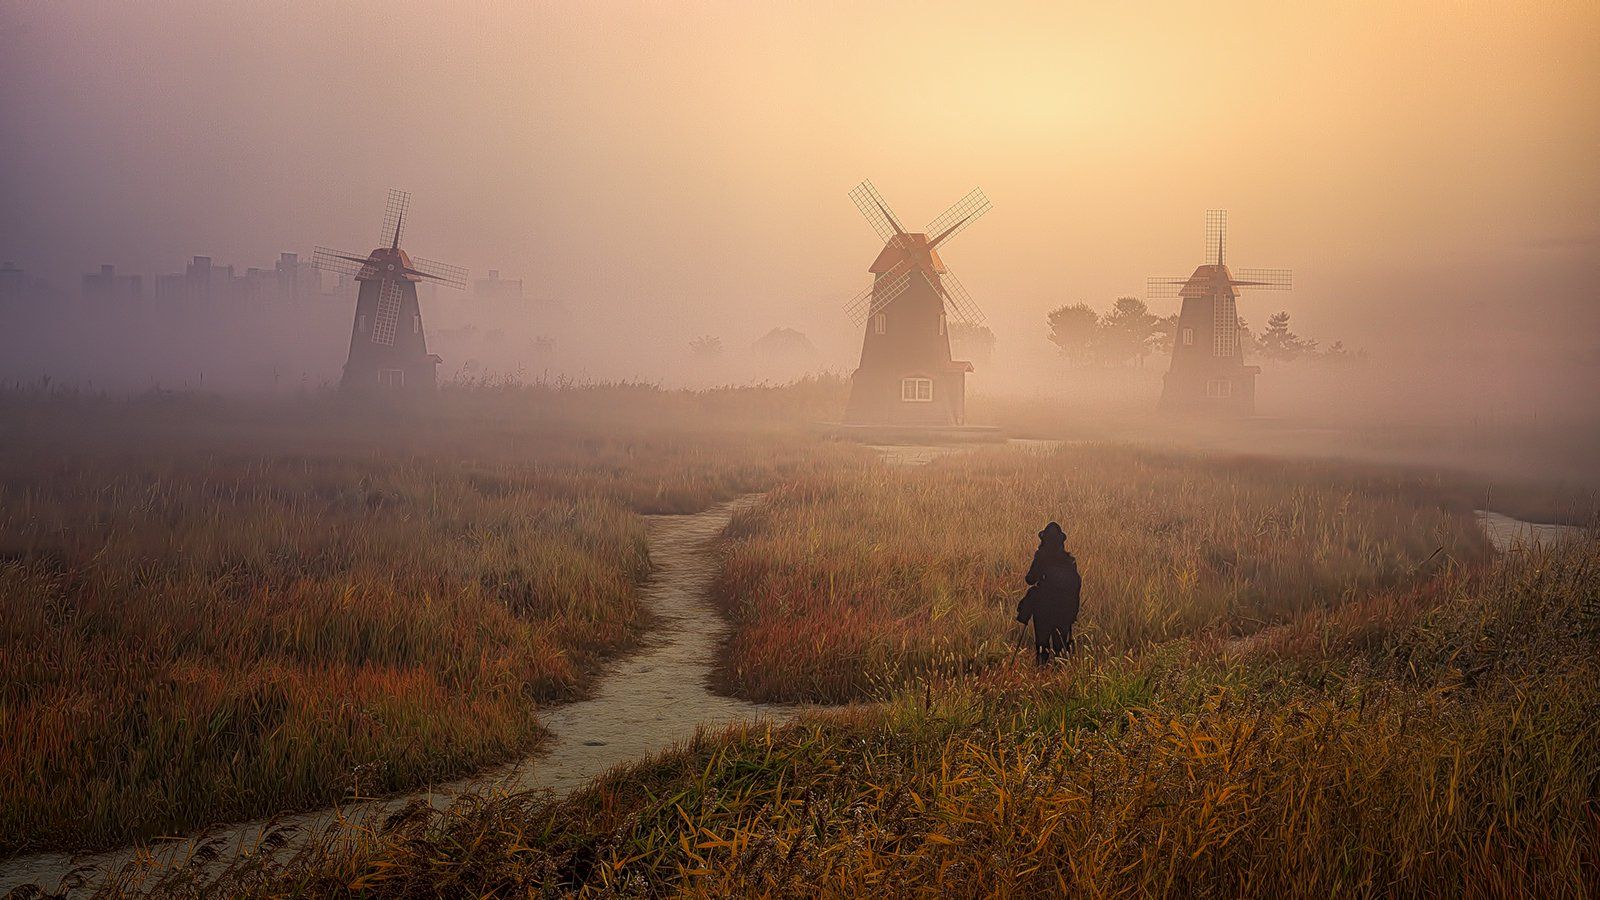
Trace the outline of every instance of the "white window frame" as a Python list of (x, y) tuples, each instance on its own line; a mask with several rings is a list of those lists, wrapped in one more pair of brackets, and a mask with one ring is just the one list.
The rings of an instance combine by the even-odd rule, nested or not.
[(1231, 399), (1233, 383), (1231, 379), (1225, 378), (1209, 378), (1206, 383), (1206, 395), (1208, 399)]
[(358, 316), (357, 327), (358, 332), (363, 333), (367, 332), (367, 317), (364, 313)]
[(1194, 346), (1194, 329), (1191, 327), (1183, 327), (1181, 330), (1181, 342), (1182, 346)]
[(422, 330), (420, 314), (416, 314), (413, 318), (413, 334), (421, 334)]
[(941, 312), (939, 318), (939, 334), (943, 335), (947, 333), (946, 313)]
[(874, 334), (882, 335), (886, 333), (886, 314), (882, 313), (874, 314), (873, 321)]
[(901, 378), (901, 402), (933, 402), (933, 379), (919, 376)]
[(379, 387), (392, 388), (404, 388), (404, 368), (378, 368), (377, 373), (377, 379)]

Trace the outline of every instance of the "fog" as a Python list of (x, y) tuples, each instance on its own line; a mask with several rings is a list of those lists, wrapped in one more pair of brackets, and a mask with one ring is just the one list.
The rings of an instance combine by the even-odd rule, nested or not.
[[(1081, 394), (1086, 378), (1063, 366), (1044, 337), (1046, 311), (1079, 300), (1103, 310), (1118, 296), (1142, 294), (1147, 274), (1186, 273), (1202, 260), (1204, 209), (1230, 209), (1230, 263), (1294, 268), (1293, 293), (1245, 295), (1239, 311), (1254, 326), (1282, 308), (1300, 334), (1366, 351), (1364, 366), (1262, 375), (1263, 412), (1314, 416), (1377, 409), (1472, 415), (1499, 408), (1593, 422), (1600, 357), (1600, 9), (1593, 4), (1198, 4), (1126, 11), (1103, 4), (599, 4), (293, 3), (263, 4), (55, 2), (0, 4), (0, 257), (47, 284), (0, 307), (0, 379), (253, 389), (334, 382), (348, 338), (353, 291), (283, 307), (212, 306), (171, 321), (80, 300), (80, 278), (106, 263), (153, 284), (200, 254), (243, 271), (322, 244), (363, 252), (376, 244), (387, 188), (413, 192), (406, 245), (413, 253), (524, 281), (524, 300), (502, 303), (441, 289), (422, 301), (443, 375), (523, 373), (703, 384), (851, 370), (860, 337), (840, 307), (865, 285), (878, 242), (845, 193), (870, 177), (908, 223), (926, 223), (976, 185), (995, 207), (943, 253), (997, 332), (996, 355), (973, 376), (977, 392)], [(747, 348), (779, 325), (803, 331), (818, 352), (777, 361)], [(690, 356), (688, 341), (715, 334), (728, 351), (712, 362)]]

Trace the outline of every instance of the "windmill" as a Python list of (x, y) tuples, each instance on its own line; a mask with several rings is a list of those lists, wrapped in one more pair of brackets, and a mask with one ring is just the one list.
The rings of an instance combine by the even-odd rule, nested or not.
[(963, 425), (965, 375), (973, 370), (970, 362), (951, 360), (947, 315), (981, 326), (982, 313), (941, 258), (937, 250), (988, 210), (991, 205), (980, 189), (974, 189), (919, 233), (907, 232), (869, 181), (864, 181), (848, 194), (885, 243), (869, 270), (874, 276), (872, 284), (846, 304), (847, 312), (864, 333), (860, 367), (854, 372), (844, 423), (854, 425)]
[(1161, 406), (1165, 409), (1212, 409), (1248, 414), (1254, 411), (1255, 380), (1260, 368), (1244, 364), (1240, 335), (1242, 330), (1237, 310), (1238, 289), (1291, 290), (1293, 277), (1289, 269), (1241, 269), (1236, 276), (1224, 262), (1227, 225), (1226, 209), (1206, 211), (1206, 261), (1187, 278), (1154, 276), (1148, 280), (1148, 297), (1152, 300), (1182, 299), (1174, 340), (1171, 366), (1164, 379)]
[(417, 284), (426, 279), (458, 289), (466, 289), (467, 269), (409, 256), (400, 246), (410, 195), (406, 192), (391, 189), (380, 236), (380, 246), (364, 256), (318, 246), (312, 263), (319, 269), (356, 278), (359, 288), (349, 351), (341, 383), (345, 388), (384, 388), (414, 390), (434, 387), (440, 357), (428, 352), (417, 295)]

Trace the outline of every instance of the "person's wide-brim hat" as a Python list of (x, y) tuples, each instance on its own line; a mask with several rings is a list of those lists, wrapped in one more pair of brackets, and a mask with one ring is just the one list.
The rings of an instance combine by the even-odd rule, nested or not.
[(1041, 540), (1050, 539), (1064, 539), (1064, 533), (1058, 523), (1051, 521), (1038, 535)]

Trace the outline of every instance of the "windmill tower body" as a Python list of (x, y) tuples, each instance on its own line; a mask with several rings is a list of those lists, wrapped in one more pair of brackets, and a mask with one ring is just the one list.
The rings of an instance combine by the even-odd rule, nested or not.
[(359, 290), (352, 328), (350, 346), (340, 385), (346, 388), (388, 388), (417, 391), (435, 389), (440, 357), (429, 353), (418, 300), (417, 277), (402, 274), (411, 265), (403, 250), (380, 247), (371, 257), (380, 261), (378, 270), (369, 275), (357, 274)]
[(965, 376), (973, 369), (969, 362), (952, 360), (943, 297), (937, 284), (946, 271), (936, 252), (928, 248), (926, 234), (907, 234), (909, 251), (891, 241), (870, 268), (875, 286), (880, 296), (887, 287), (887, 277), (915, 253), (927, 258), (928, 266), (913, 273), (909, 284), (890, 302), (879, 303), (880, 310), (867, 318), (859, 366), (852, 377), (851, 392), (844, 420), (850, 424), (957, 425), (965, 423)]
[(1160, 407), (1167, 410), (1194, 410), (1247, 415), (1254, 412), (1258, 366), (1245, 364), (1244, 338), (1237, 307), (1241, 286), (1269, 290), (1288, 290), (1291, 286), (1291, 271), (1284, 269), (1241, 270), (1237, 278), (1224, 262), (1226, 212), (1212, 209), (1207, 215), (1207, 258), (1213, 261), (1197, 267), (1188, 278), (1150, 278), (1149, 293), (1152, 299), (1176, 297), (1182, 301), (1174, 335), (1171, 367), (1164, 377)]
[(353, 390), (429, 391), (436, 387), (439, 356), (429, 353), (416, 287), (424, 278), (464, 290), (467, 273), (464, 268), (413, 258), (399, 247), (410, 196), (402, 191), (391, 191), (382, 234), (389, 246), (376, 248), (364, 257), (318, 247), (313, 261), (318, 269), (354, 276), (359, 286), (348, 354), (341, 381), (342, 388)]
[(905, 232), (869, 183), (865, 182), (851, 194), (868, 219), (885, 239), (885, 245), (870, 267), (873, 284), (849, 305), (865, 329), (859, 366), (853, 374), (844, 420), (846, 425), (929, 426), (957, 426), (966, 424), (965, 380), (974, 367), (968, 362), (951, 359), (947, 313), (951, 308), (966, 321), (981, 321), (981, 315), (939, 256), (936, 248), (986, 211), (990, 206), (979, 190), (971, 193), (922, 233)]
[(1209, 408), (1248, 414), (1254, 411), (1256, 378), (1260, 367), (1244, 364), (1237, 308), (1238, 291), (1232, 286), (1233, 278), (1224, 264), (1199, 266), (1180, 291), (1181, 303), (1170, 369), (1163, 379), (1162, 408)]

